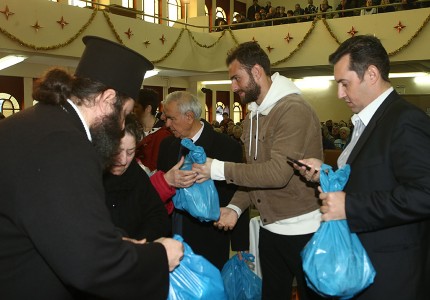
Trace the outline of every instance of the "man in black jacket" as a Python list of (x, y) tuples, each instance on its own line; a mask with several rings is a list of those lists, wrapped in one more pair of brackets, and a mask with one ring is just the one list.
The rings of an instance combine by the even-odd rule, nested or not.
[[(225, 134), (215, 132), (210, 124), (200, 119), (202, 107), (198, 99), (193, 95), (187, 92), (178, 91), (169, 94), (163, 102), (163, 110), (166, 116), (166, 126), (170, 128), (174, 136), (168, 137), (162, 141), (158, 158), (158, 170), (167, 171), (176, 164), (182, 155), (180, 143), (182, 138), (191, 138), (196, 145), (203, 147), (207, 156), (234, 162), (242, 162), (242, 149), (240, 144)], [(173, 217), (173, 232), (181, 234), (186, 242), (190, 245), (194, 252), (203, 256), (221, 270), (229, 258), (230, 250), (230, 240), (232, 250), (241, 251), (249, 249), (249, 217), (248, 212), (244, 212), (235, 228), (231, 233), (216, 229), (211, 222), (201, 222), (186, 212), (175, 209)], [(218, 193), (221, 207), (226, 206), (237, 189), (236, 185), (228, 184), (224, 181), (214, 182)]]

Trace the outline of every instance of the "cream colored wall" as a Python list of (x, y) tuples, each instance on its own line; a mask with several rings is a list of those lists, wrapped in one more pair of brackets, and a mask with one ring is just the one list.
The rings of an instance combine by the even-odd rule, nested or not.
[[(39, 49), (38, 52), (66, 56), (79, 57), (84, 47), (80, 38), (85, 35), (96, 35), (115, 40), (119, 37), (125, 45), (141, 53), (160, 67), (195, 71), (218, 72), (227, 70), (224, 64), (225, 53), (236, 44), (254, 39), (264, 48), (269, 46), (274, 49), (268, 54), (275, 68), (326, 65), (328, 55), (336, 49), (338, 44), (331, 34), (335, 35), (340, 42), (346, 40), (349, 36), (348, 31), (354, 26), (360, 34), (374, 34), (381, 39), (388, 52), (393, 52), (408, 43), (421, 27), (417, 38), (404, 50), (390, 57), (394, 61), (429, 59), (430, 54), (427, 49), (430, 38), (430, 26), (423, 26), (430, 12), (430, 8), (377, 15), (373, 15), (350, 18), (331, 19), (327, 21), (328, 28), (322, 21), (318, 21), (313, 29), (312, 22), (281, 25), (274, 27), (266, 27), (228, 32), (220, 38), (221, 33), (212, 33), (190, 32), (112, 14), (105, 15), (99, 10), (93, 21), (89, 21), (93, 12), (89, 9), (74, 7), (43, 0), (14, 1), (8, 6), (15, 14), (8, 19), (0, 17), (0, 26), (15, 38), (11, 39), (4, 34), (0, 34), (1, 47), (13, 52), (32, 52), (34, 47), (46, 46), (50, 49)], [(401, 19), (406, 27), (400, 34), (393, 28)], [(69, 24), (63, 30), (56, 22), (63, 16)], [(37, 21), (43, 27), (37, 32), (30, 26)], [(134, 35), (129, 39), (124, 33), (130, 28)], [(289, 33), (294, 38), (288, 43), (284, 38)], [(151, 44), (146, 48), (143, 42), (149, 40)], [(163, 34), (166, 40), (163, 45), (160, 40)], [(20, 41), (24, 42), (27, 47), (20, 45)], [(78, 37), (70, 43), (73, 36)], [(88, 28), (83, 26), (89, 22)], [(60, 48), (50, 50), (56, 46)]]

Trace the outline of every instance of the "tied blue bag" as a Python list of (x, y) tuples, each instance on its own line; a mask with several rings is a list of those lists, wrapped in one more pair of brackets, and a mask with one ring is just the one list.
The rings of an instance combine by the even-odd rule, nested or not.
[[(372, 284), (376, 273), (370, 260), (360, 241), (355, 233), (351, 233), (346, 220), (336, 220), (334, 221), (322, 222), (320, 227), (302, 251), (303, 267), (307, 284), (310, 288), (322, 296), (329, 297), (336, 297), (342, 299), (350, 299)], [(342, 168), (334, 172), (330, 166), (323, 164), (320, 173), (320, 182), (323, 192), (327, 192), (342, 191), (348, 179), (350, 172), (350, 166), (346, 165)]]
[(215, 300), (227, 300), (220, 271), (202, 256), (194, 254), (192, 250), (188, 244), (184, 242), (182, 237), (178, 235), (174, 235), (174, 239), (183, 242), (184, 248), (184, 256), (179, 266), (169, 275), (170, 281), (168, 300)]
[[(191, 186), (187, 188), (178, 188), (174, 197), (172, 198), (175, 208), (186, 211), (199, 220), (203, 222), (214, 221), (218, 220), (220, 215), (219, 198), (218, 193), (215, 187), (213, 180), (210, 179), (201, 183), (195, 183)], [(181, 139), (181, 145), (191, 151), (185, 156), (185, 160), (181, 170), (191, 170), (193, 163), (204, 164), (206, 161), (206, 155), (203, 148), (194, 144), (191, 139)]]
[(227, 295), (229, 300), (260, 300), (262, 296), (262, 279), (252, 272), (248, 266), (247, 261), (254, 262), (255, 258), (251, 253), (242, 253), (243, 260), (240, 260), (237, 254), (230, 258), (224, 266), (221, 273)]

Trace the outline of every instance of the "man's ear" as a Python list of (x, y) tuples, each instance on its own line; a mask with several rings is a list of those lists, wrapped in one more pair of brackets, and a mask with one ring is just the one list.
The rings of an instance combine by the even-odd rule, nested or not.
[(116, 91), (112, 89), (108, 89), (96, 96), (96, 106), (100, 109), (102, 113), (107, 114), (111, 113), (113, 109), (112, 108), (112, 107), (116, 101)]
[(188, 121), (193, 122), (194, 120), (194, 113), (191, 111), (187, 111), (185, 114), (186, 117)]
[(380, 77), (380, 73), (378, 68), (376, 66), (372, 65), (370, 65), (367, 70), (369, 78), (372, 84), (376, 82)]
[(254, 81), (258, 82), (260, 79), (263, 73), (263, 70), (261, 66), (257, 64), (253, 66), (251, 70), (251, 73), (254, 79)]

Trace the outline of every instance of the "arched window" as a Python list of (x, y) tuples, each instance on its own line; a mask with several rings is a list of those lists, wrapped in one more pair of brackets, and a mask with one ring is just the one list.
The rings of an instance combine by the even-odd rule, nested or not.
[[(144, 21), (145, 21), (158, 24), (159, 22), (159, 18), (158, 20), (159, 14), (159, 8), (158, 10), (159, 1), (157, 0), (143, 0), (142, 5), (142, 11), (144, 12), (145, 16), (143, 17)], [(148, 16), (145, 15), (150, 15)]]
[(208, 121), (209, 121), (209, 110), (207, 105), (205, 103), (205, 120)]
[(225, 107), (224, 103), (220, 102), (217, 102), (216, 105), (216, 121), (221, 122), (223, 119), (222, 115), (224, 111)]
[(0, 93), (0, 112), (1, 112), (7, 117), (19, 111), (20, 111), (20, 106), (18, 102), (12, 95), (5, 93)]
[(215, 14), (216, 19), (221, 18), (225, 20), (227, 20), (226, 14), (224, 10), (222, 9), (224, 8), (218, 7), (216, 9), (216, 16)]
[(175, 23), (176, 22), (171, 22), (178, 20), (181, 16), (181, 6), (179, 1), (177, 0), (168, 0), (168, 19), (172, 21), (169, 21), (169, 26), (173, 26)]
[(91, 3), (83, 2), (85, 1), (75, 0), (69, 0), (68, 3), (69, 5), (81, 7), (91, 6)]
[(242, 117), (242, 108), (239, 102), (234, 102), (233, 107), (233, 120), (235, 124), (241, 121)]

